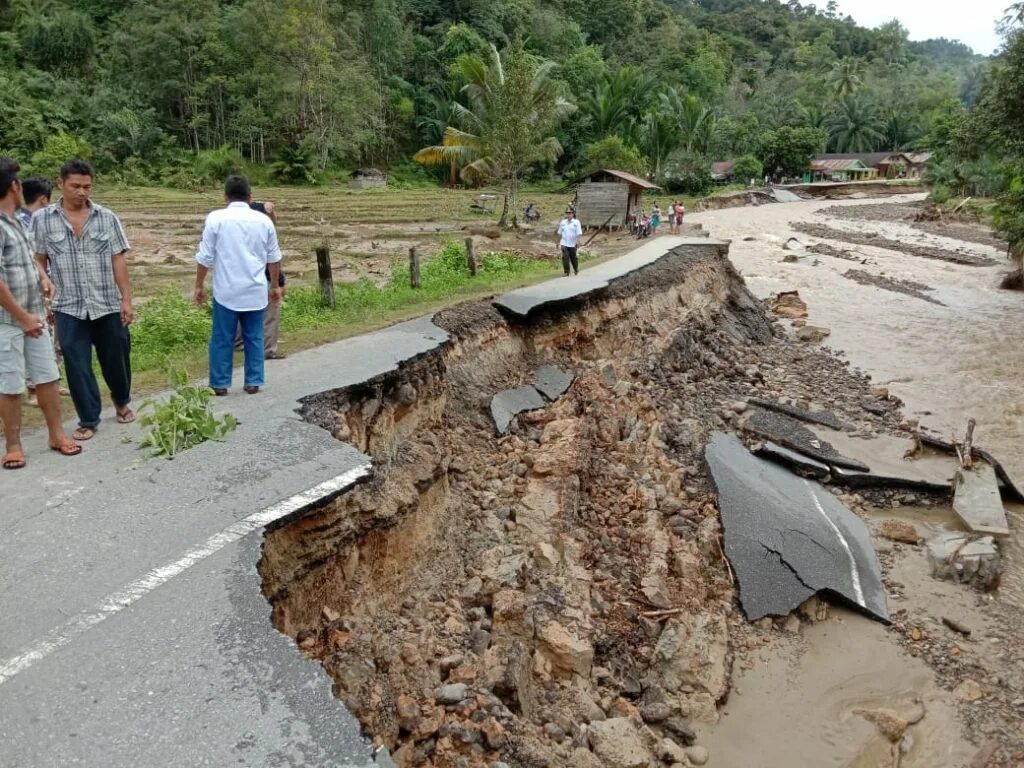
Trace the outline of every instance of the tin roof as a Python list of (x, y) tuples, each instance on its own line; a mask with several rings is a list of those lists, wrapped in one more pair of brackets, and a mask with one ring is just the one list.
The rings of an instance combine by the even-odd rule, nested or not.
[(819, 171), (867, 171), (871, 169), (858, 159), (854, 158), (815, 158), (811, 164), (812, 170)]
[(653, 190), (658, 190), (662, 188), (646, 180), (629, 173), (622, 171), (610, 169), (601, 169), (588, 174), (580, 179), (588, 179), (602, 174), (606, 174), (622, 180), (631, 185), (639, 186), (644, 189)]

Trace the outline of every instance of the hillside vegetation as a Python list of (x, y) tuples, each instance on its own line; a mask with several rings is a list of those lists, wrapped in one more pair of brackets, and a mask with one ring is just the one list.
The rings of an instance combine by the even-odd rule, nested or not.
[[(90, 157), (107, 181), (189, 187), (217, 183), (234, 167), (244, 167), (260, 181), (314, 184), (361, 165), (388, 168), (395, 184), (475, 181), (463, 169), (475, 162), (482, 178), (524, 173), (534, 179), (611, 163), (698, 193), (713, 159), (741, 159), (749, 172), (787, 152), (810, 150), (862, 151), (928, 148), (936, 130), (976, 101), (987, 62), (962, 44), (945, 40), (909, 43), (906, 30), (895, 21), (870, 31), (837, 14), (833, 2), (823, 10), (770, 0), (220, 0), (16, 0), (0, 7), (0, 83), (6, 99), (0, 118), (0, 151), (17, 157), (31, 171), (51, 177), (69, 154)], [(427, 166), (410, 161), (417, 150), (455, 145)]]

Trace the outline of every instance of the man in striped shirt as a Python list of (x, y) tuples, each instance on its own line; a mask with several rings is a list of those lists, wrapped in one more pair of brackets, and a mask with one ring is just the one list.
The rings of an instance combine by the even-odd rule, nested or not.
[(58, 338), (63, 354), (69, 387), (80, 425), (73, 435), (76, 440), (87, 440), (93, 437), (100, 422), (102, 401), (91, 361), (94, 347), (105, 382), (110, 391), (119, 424), (134, 421), (135, 416), (130, 407), (131, 372), (129, 327), (135, 318), (126, 258), (129, 245), (116, 214), (90, 200), (94, 173), (91, 165), (81, 159), (71, 159), (63, 166), (58, 184), (62, 194), (60, 201), (41, 210), (32, 217), (32, 232), (37, 259), (52, 281), (54, 292), (52, 303)]
[(49, 285), (33, 258), (29, 240), (15, 213), (23, 202), (18, 163), (6, 157), (0, 157), (0, 420), (3, 424), (6, 446), (1, 467), (10, 470), (21, 469), (27, 464), (20, 439), (22, 398), (26, 375), (36, 383), (38, 401), (46, 421), (51, 449), (68, 456), (78, 455), (82, 449), (65, 435), (62, 423), (58, 388), (59, 374), (44, 315), (43, 285)]

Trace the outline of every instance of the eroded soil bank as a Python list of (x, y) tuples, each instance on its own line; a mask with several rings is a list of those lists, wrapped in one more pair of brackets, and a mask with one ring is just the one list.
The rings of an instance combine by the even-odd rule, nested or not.
[[(898, 609), (893, 630), (813, 601), (787, 620), (749, 625), (738, 611), (732, 574), (722, 555), (721, 528), (701, 452), (711, 429), (732, 429), (751, 396), (828, 407), (862, 434), (907, 432), (896, 402), (872, 391), (868, 379), (825, 350), (795, 342), (754, 300), (723, 253), (712, 245), (682, 249), (575, 306), (541, 312), (526, 324), (508, 322), (486, 303), (462, 305), (435, 318), (454, 338), (445, 348), (363, 388), (326, 393), (305, 403), (304, 415), (375, 458), (374, 479), (312, 514), (268, 534), (260, 569), (276, 626), (323, 663), (339, 695), (400, 766), (491, 766), (868, 765), (873, 754), (919, 766), (967, 764), (978, 736), (962, 733), (944, 680), (899, 649), (911, 629)], [(546, 408), (521, 416), (510, 435), (496, 438), (487, 407), (493, 393), (532, 381), (533, 371), (549, 362), (577, 377), (568, 392)], [(735, 674), (762, 668), (765, 655), (804, 641), (822, 650), (819, 663), (806, 669), (770, 663), (770, 674), (787, 678), (787, 695), (767, 676), (760, 696), (754, 677), (743, 692), (735, 690)], [(779, 709), (799, 699), (809, 720), (837, 723), (829, 735), (787, 745)], [(834, 489), (839, 498), (863, 515), (907, 501), (894, 491), (857, 496)], [(896, 750), (865, 713), (894, 710), (906, 723)], [(864, 674), (868, 679), (827, 713), (822, 708)], [(836, 633), (862, 653), (829, 652)], [(890, 544), (882, 562), (888, 572), (897, 562)], [(723, 706), (739, 732), (718, 724)], [(984, 722), (1005, 722), (1005, 710), (994, 709)], [(775, 733), (775, 752), (757, 739)], [(886, 647), (880, 656), (857, 637)], [(943, 500), (920, 497), (927, 509)]]

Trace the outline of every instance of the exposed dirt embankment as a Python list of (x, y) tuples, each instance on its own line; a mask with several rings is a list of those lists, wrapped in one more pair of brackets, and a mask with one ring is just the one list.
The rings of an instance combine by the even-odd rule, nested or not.
[[(867, 381), (825, 351), (790, 341), (769, 321), (723, 254), (711, 245), (680, 250), (585, 301), (540, 312), (526, 324), (509, 322), (487, 303), (472, 303), (442, 313), (434, 320), (453, 335), (450, 344), (375, 382), (309, 399), (303, 415), (374, 456), (375, 477), (311, 514), (267, 534), (260, 569), (275, 624), (331, 674), (338, 694), (400, 766), (609, 766), (702, 765), (707, 759), (701, 735), (730, 693), (733, 664), (751, 665), (772, 627), (751, 628), (736, 612), (732, 577), (723, 557), (718, 513), (701, 457), (709, 430), (733, 426), (750, 396), (767, 397), (807, 406), (825, 393), (839, 417), (868, 429), (899, 427), (896, 403), (873, 399)], [(549, 362), (575, 375), (571, 390), (547, 407), (521, 416), (508, 436), (496, 438), (487, 407), (494, 392), (531, 382), (535, 369)]]
[(785, 188), (803, 197), (821, 199), (838, 199), (880, 197), (895, 195), (916, 194), (928, 191), (923, 183), (909, 183), (895, 184), (883, 181), (858, 182), (823, 184), (822, 183), (794, 185)]

